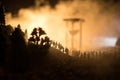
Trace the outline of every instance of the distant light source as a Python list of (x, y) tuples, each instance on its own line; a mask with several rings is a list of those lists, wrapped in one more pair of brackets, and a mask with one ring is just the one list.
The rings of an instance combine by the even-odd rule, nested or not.
[(104, 41), (105, 45), (108, 46), (115, 46), (117, 39), (118, 38), (105, 38)]
[(94, 46), (99, 47), (106, 47), (104, 46), (108, 47), (112, 47), (115, 46), (117, 39), (118, 38), (113, 38), (109, 37), (111, 38), (107, 37), (98, 37), (94, 39), (93, 42)]

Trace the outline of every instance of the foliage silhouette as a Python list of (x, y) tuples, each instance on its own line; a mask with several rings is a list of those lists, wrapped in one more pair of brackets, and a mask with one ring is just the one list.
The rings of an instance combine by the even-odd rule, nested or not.
[(12, 26), (11, 25), (7, 25), (6, 27), (7, 35), (10, 36), (11, 36), (13, 31), (14, 31)]
[(5, 17), (3, 5), (0, 3), (0, 25), (6, 26), (5, 25)]
[(0, 65), (3, 65), (4, 64), (4, 60), (7, 47), (8, 37), (8, 35), (6, 33), (5, 26), (1, 25), (0, 26)]
[[(40, 27), (36, 28), (34, 28), (29, 39), (28, 44), (26, 44), (25, 37), (25, 33), (21, 30), (21, 26), (19, 24), (15, 29), (10, 25), (5, 26), (5, 22), (3, 9), (0, 9), (0, 57), (0, 80), (119, 80), (120, 78), (119, 74), (120, 72), (120, 49), (119, 47), (115, 47), (115, 48), (111, 50), (111, 49), (107, 50), (107, 52), (103, 51), (95, 51), (87, 52), (73, 51), (73, 52), (72, 56), (69, 56), (70, 52), (68, 48), (64, 48), (61, 44), (55, 41), (51, 40), (50, 40), (48, 36), (46, 36), (46, 32), (41, 28)], [(119, 38), (116, 44), (118, 46), (120, 46), (120, 40)]]
[(26, 61), (27, 57), (26, 58), (27, 54), (26, 43), (25, 44), (24, 34), (20, 28), (20, 25), (18, 25), (16, 29), (15, 27), (14, 33), (13, 31), (11, 38), (13, 53), (12, 58), (13, 56), (12, 60), (13, 58), (13, 70), (16, 72), (24, 72), (25, 68)]
[[(24, 33), (21, 29), (19, 24), (17, 27), (18, 28), (12, 29), (11, 26), (7, 27), (8, 26), (0, 26), (0, 65), (0, 69), (2, 69), (5, 74), (1, 77), (4, 77), (5, 76), (7, 80), (24, 80), (22, 79), (29, 80), (41, 80), (39, 79), (46, 80), (91, 80), (111, 80), (115, 79), (116, 80), (120, 79), (119, 75), (120, 69), (120, 62), (119, 64), (120, 57), (120, 53), (119, 55), (120, 49), (117, 47), (112, 51), (107, 50), (107, 52), (101, 51), (81, 52), (74, 51), (74, 52), (73, 56), (69, 56), (69, 50), (66, 48), (65, 47), (63, 51), (63, 46), (59, 43), (55, 41), (50, 40), (48, 36), (45, 35), (44, 37), (41, 36), (45, 34), (45, 32), (43, 32), (39, 34), (38, 31), (39, 28), (36, 28), (32, 34), (31, 37), (34, 36), (33, 39), (35, 39), (35, 42), (29, 38), (29, 42), (28, 45), (26, 45), (24, 37)], [(6, 63), (4, 62), (6, 58), (7, 55), (8, 62)], [(39, 37), (40, 40), (37, 40), (36, 40), (36, 36)], [(1, 68), (1, 66), (5, 67), (3, 68), (5, 69)], [(4, 80), (6, 79), (5, 78), (2, 79)], [(5, 65), (5, 66), (3, 65), (4, 63)], [(37, 42), (37, 41), (38, 41), (38, 45)]]
[(29, 42), (31, 42), (35, 44), (35, 45), (39, 45), (43, 46), (43, 43), (47, 43), (44, 45), (48, 45), (49, 41), (49, 38), (47, 37), (44, 38), (46, 39), (41, 38), (42, 35), (46, 35), (45, 31), (41, 28), (39, 26), (38, 28), (34, 28), (31, 34), (32, 36), (29, 38)]
[(41, 36), (46, 34), (46, 33), (43, 29), (39, 27), (38, 29), (39, 37), (41, 37)]

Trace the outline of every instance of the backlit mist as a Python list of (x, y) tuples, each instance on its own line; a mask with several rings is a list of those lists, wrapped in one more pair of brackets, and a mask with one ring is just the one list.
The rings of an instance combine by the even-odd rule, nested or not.
[[(86, 49), (94, 48), (104, 46), (114, 46), (117, 38), (119, 37), (120, 28), (119, 27), (119, 22), (118, 13), (119, 13), (116, 8), (117, 8), (118, 5), (113, 5), (109, 2), (108, 4), (101, 4), (97, 1), (91, 0), (81, 0), (65, 1), (61, 1), (54, 7), (56, 8), (52, 8), (47, 4), (43, 6), (38, 6), (44, 2), (43, 0), (36, 0), (35, 3), (35, 5), (28, 8), (21, 8), (16, 16), (13, 17), (11, 13), (6, 13), (6, 20), (7, 24), (10, 24), (14, 26), (17, 26), (17, 24), (20, 24), (23, 30), (27, 29), (28, 31), (28, 35), (30, 38), (30, 34), (33, 28), (36, 27), (41, 27), (47, 32), (49, 37), (53, 40), (60, 42), (65, 46), (66, 46), (65, 40), (66, 41), (65, 37), (66, 31), (70, 30), (69, 29), (63, 20), (65, 18), (81, 18), (85, 20), (85, 21), (82, 25), (82, 34), (83, 40), (82, 45), (83, 43), (83, 48)], [(75, 38), (75, 45), (77, 49), (79, 40), (79, 38), (77, 35)], [(70, 34), (69, 36), (68, 43), (69, 43), (67, 47), (71, 46), (70, 45)], [(79, 27), (79, 25), (77, 25), (76, 28)]]

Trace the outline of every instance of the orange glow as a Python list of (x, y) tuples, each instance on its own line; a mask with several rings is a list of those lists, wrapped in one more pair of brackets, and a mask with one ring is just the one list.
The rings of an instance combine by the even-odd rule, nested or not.
[[(62, 20), (65, 18), (76, 18), (76, 17), (85, 19), (85, 21), (83, 24), (83, 42), (82, 42), (84, 50), (85, 49), (89, 49), (93, 47), (92, 40), (93, 39), (97, 36), (116, 36), (115, 31), (113, 31), (114, 29), (115, 28), (109, 25), (112, 25), (113, 24), (109, 22), (113, 22), (110, 20), (114, 18), (113, 17), (112, 15), (108, 16), (108, 14), (101, 14), (100, 12), (100, 8), (98, 4), (90, 1), (89, 0), (83, 1), (75, 0), (75, 1), (67, 3), (67, 2), (65, 3), (61, 2), (57, 5), (55, 9), (52, 9), (47, 5), (43, 7), (42, 8), (37, 5), (37, 8), (36, 6), (31, 8), (20, 9), (17, 17), (13, 17), (12, 18), (11, 13), (7, 13), (6, 16), (6, 18), (7, 24), (11, 24), (11, 25), (15, 26), (18, 24), (20, 24), (23, 30), (27, 29), (28, 31), (28, 37), (30, 37), (30, 34), (33, 28), (36, 27), (42, 27), (46, 32), (50, 38), (51, 39), (60, 42), (65, 46), (66, 46), (66, 41), (65, 37), (66, 31), (70, 30), (68, 29), (70, 28), (66, 27), (65, 22)], [(75, 40), (75, 44), (74, 44), (78, 49), (79, 43), (79, 35), (76, 35)], [(70, 34), (68, 33), (69, 34), (68, 37), (68, 47), (70, 47)], [(77, 26), (79, 27), (79, 24), (75, 26)], [(76, 27), (77, 31), (79, 29)], [(109, 26), (109, 29), (108, 28), (107, 26)], [(115, 35), (113, 35), (114, 33)], [(110, 33), (111, 32), (113, 33)], [(97, 43), (96, 44), (97, 46)]]

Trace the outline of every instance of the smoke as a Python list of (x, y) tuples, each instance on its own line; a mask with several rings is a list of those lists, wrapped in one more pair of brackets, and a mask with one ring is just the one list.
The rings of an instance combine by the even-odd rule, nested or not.
[[(53, 1), (51, 5), (50, 2), (51, 0), (35, 0), (35, 5), (34, 7), (32, 6), (28, 8), (21, 8), (18, 12), (17, 16), (15, 17), (13, 17), (11, 13), (6, 13), (6, 20), (7, 24), (11, 24), (11, 25), (15, 26), (20, 23), (23, 30), (27, 29), (28, 30), (29, 38), (31, 32), (34, 27), (42, 27), (46, 32), (50, 38), (57, 41), (62, 43), (65, 47), (66, 43), (65, 40), (66, 42), (65, 36), (67, 28), (64, 21), (62, 20), (65, 18), (81, 18), (85, 20), (85, 21), (82, 25), (83, 42), (82, 42), (84, 50), (85, 49), (89, 49), (94, 47), (94, 43), (99, 46), (100, 45), (96, 43), (99, 43), (99, 40), (97, 40), (98, 42), (94, 42), (94, 39), (100, 39), (97, 37), (115, 38), (119, 37), (120, 28), (119, 27), (119, 13), (118, 4), (116, 5), (112, 4), (111, 0), (110, 2), (106, 4), (106, 2), (99, 0), (61, 0), (57, 0), (56, 2), (53, 0)], [(78, 48), (79, 44), (78, 46), (79, 38), (77, 34), (75, 38), (75, 42), (74, 46)], [(69, 36), (68, 41), (69, 45), (67, 46), (70, 46), (70, 33)], [(76, 29), (78, 29), (77, 27)], [(52, 5), (52, 8), (51, 6)]]

